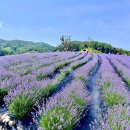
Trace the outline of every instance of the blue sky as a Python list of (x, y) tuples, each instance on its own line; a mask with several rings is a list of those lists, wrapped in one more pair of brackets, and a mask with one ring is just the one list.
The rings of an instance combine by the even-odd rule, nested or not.
[(80, 40), (84, 41), (88, 39), (88, 37), (92, 37), (92, 39), (109, 43), (116, 47), (121, 47), (125, 49), (130, 49), (130, 0), (0, 0), (0, 38), (7, 39), (18, 39), (36, 41), (41, 41), (49, 43), (56, 46), (60, 43), (59, 39), (61, 35), (67, 35), (65, 34), (71, 35), (72, 40)]

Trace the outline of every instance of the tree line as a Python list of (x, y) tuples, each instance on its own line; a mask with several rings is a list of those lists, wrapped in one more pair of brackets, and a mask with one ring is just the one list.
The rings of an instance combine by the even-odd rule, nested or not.
[(70, 36), (63, 36), (59, 39), (61, 40), (61, 44), (54, 50), (57, 51), (79, 51), (83, 50), (87, 48), (93, 48), (91, 49), (96, 50), (101, 53), (112, 54), (117, 54), (130, 55), (130, 51), (122, 49), (123, 48), (118, 48), (114, 47), (110, 44), (102, 42), (94, 41), (93, 40), (87, 41), (71, 41)]

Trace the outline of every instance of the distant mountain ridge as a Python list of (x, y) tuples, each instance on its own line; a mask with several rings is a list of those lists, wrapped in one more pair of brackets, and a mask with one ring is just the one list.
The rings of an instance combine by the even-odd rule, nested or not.
[(46, 43), (42, 42), (34, 42), (30, 41), (18, 40), (6, 40), (0, 39), (0, 56), (6, 55), (17, 54), (23, 53), (36, 52), (43, 52), (52, 51), (56, 48), (55, 47)]

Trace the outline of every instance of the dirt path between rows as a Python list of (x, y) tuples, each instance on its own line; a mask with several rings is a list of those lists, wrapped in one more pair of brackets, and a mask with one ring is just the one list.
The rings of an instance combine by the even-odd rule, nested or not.
[(85, 115), (80, 121), (80, 125), (77, 126), (73, 129), (76, 130), (90, 130), (90, 128), (89, 124), (96, 119), (96, 120), (100, 122), (101, 120), (101, 103), (102, 105), (100, 98), (100, 92), (98, 87), (96, 87), (97, 85), (97, 80), (99, 75), (99, 71), (101, 63), (101, 59), (99, 57), (99, 60), (95, 67), (91, 70), (89, 77), (87, 79), (88, 83), (87, 81), (87, 88), (90, 93), (92, 96), (92, 101), (90, 105), (88, 106), (87, 106), (86, 110), (84, 110)]

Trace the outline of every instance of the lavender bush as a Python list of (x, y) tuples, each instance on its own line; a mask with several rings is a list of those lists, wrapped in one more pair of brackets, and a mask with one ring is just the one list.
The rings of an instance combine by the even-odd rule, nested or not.
[(43, 101), (43, 103), (40, 107), (39, 105), (39, 111), (38, 109), (36, 116), (34, 113), (34, 120), (39, 126), (42, 130), (49, 129), (47, 130), (58, 129), (67, 129), (71, 130), (72, 129), (74, 124), (81, 118), (81, 115), (84, 109), (89, 103), (91, 99), (91, 98), (89, 95), (89, 94), (85, 88), (84, 84), (83, 82), (74, 80), (70, 85), (69, 85), (61, 92), (52, 97), (47, 101), (46, 106), (45, 105)]

